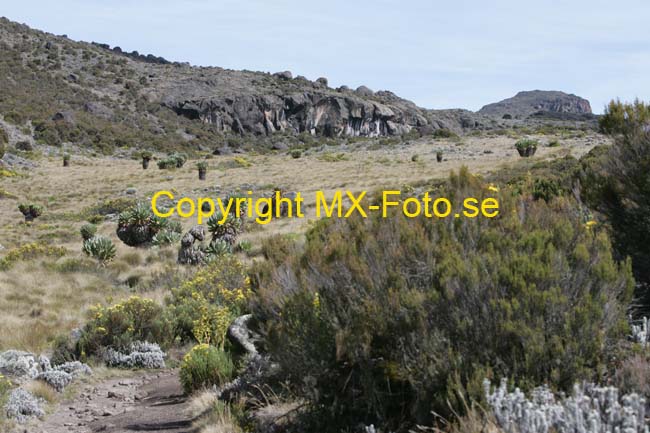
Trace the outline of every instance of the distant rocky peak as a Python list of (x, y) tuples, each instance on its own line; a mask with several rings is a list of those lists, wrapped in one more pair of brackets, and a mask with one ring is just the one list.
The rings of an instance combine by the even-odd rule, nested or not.
[(591, 114), (592, 110), (589, 101), (573, 94), (569, 94), (559, 91), (551, 91), (533, 90), (531, 91), (520, 91), (513, 97), (494, 103), (484, 106), (478, 113), (488, 116), (501, 118), (505, 117), (520, 118), (526, 118), (535, 113), (542, 112), (576, 114)]

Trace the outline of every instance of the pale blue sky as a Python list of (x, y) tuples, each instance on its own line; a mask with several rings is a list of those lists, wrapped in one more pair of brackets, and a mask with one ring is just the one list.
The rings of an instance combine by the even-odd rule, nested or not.
[(1, 0), (0, 15), (55, 34), (66, 34), (73, 39), (103, 42), (130, 51), (160, 55), (170, 60), (187, 61), (193, 64), (275, 72), (287, 69), (312, 79), (325, 75), (333, 87), (345, 84), (353, 88), (363, 84), (375, 90), (388, 89), (427, 108), (465, 108), (476, 110), (485, 104), (510, 97), (520, 90), (561, 90), (588, 98), (595, 112), (600, 112), (608, 100), (615, 97), (631, 101), (635, 96), (650, 101), (650, 0), (536, 0), (430, 1), (422, 0), (333, 0), (320, 2), (304, 0), (67, 0), (19, 1)]

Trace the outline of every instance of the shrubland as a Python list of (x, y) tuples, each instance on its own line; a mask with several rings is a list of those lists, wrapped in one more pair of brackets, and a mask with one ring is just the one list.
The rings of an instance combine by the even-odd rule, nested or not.
[[(630, 299), (633, 281), (629, 262), (614, 261), (608, 234), (593, 227), (579, 212), (580, 204), (568, 195), (542, 201), (508, 188), (500, 191), (501, 214), (493, 219), (454, 219), (435, 221), (394, 216), (321, 221), (307, 233), (304, 247), (285, 247), (286, 254), (267, 254), (267, 262), (256, 266), (254, 312), (260, 321), (269, 353), (278, 361), (285, 376), (297, 394), (311, 403), (306, 422), (319, 431), (336, 431), (354, 422), (381, 425), (393, 431), (433, 423), (432, 412), (445, 416), (463, 412), (464, 399), (482, 401), (482, 379), (506, 377), (526, 389), (545, 382), (556, 390), (569, 390), (576, 381), (598, 378), (603, 372), (613, 344), (627, 333), (625, 308)], [(469, 196), (481, 198), (494, 193), (464, 169), (436, 191), (457, 201)]]

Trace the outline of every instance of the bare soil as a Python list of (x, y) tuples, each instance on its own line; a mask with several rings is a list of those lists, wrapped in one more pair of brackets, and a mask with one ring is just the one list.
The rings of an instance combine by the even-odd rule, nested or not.
[(168, 433), (193, 433), (192, 424), (194, 420), (187, 415), (187, 403), (175, 369), (161, 372), (144, 372), (130, 378), (109, 379), (86, 387), (70, 401), (64, 401), (55, 408), (54, 412), (46, 417), (44, 421), (26, 431), (44, 433), (90, 433), (99, 432), (112, 433), (135, 432)]

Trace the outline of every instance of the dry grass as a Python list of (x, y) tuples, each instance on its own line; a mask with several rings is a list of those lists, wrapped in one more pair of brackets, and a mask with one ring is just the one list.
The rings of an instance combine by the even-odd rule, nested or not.
[[(116, 238), (114, 220), (102, 223), (98, 233), (112, 238), (117, 247), (117, 259), (103, 269), (82, 255), (79, 229), (83, 223), (82, 210), (105, 200), (126, 197), (125, 190), (132, 186), (137, 188), (136, 198), (147, 201), (154, 192), (163, 189), (174, 191), (178, 197), (217, 196), (239, 189), (245, 191), (252, 187), (256, 196), (268, 195), (275, 185), (287, 190), (303, 192), (307, 206), (305, 219), (280, 219), (262, 227), (253, 224), (242, 238), (251, 241), (254, 255), (258, 252), (261, 239), (272, 234), (302, 234), (315, 217), (314, 192), (322, 189), (327, 196), (340, 189), (359, 191), (413, 184), (447, 176), (450, 171), (466, 165), (474, 172), (486, 173), (508, 164), (522, 163), (513, 146), (516, 139), (507, 137), (466, 137), (460, 142), (449, 140), (418, 140), (409, 145), (370, 146), (366, 145), (306, 151), (299, 160), (287, 154), (247, 155), (248, 168), (234, 163), (234, 156), (219, 156), (208, 160), (210, 166), (207, 182), (198, 182), (194, 161), (188, 161), (184, 168), (171, 171), (157, 169), (154, 163), (149, 170), (141, 170), (140, 161), (108, 158), (73, 158), (73, 166), (63, 168), (58, 157), (38, 160), (39, 167), (15, 177), (2, 179), (2, 188), (18, 198), (0, 198), (0, 242), (7, 250), (35, 240), (63, 247), (69, 252), (60, 259), (36, 259), (20, 263), (0, 275), (0, 350), (11, 348), (42, 351), (56, 335), (81, 325), (88, 307), (99, 302), (112, 302), (138, 291), (160, 301), (168, 288), (190, 271), (176, 265), (176, 247), (149, 250), (129, 248)], [(551, 148), (540, 146), (536, 160), (551, 158), (567, 153), (579, 156), (606, 139), (598, 135), (563, 140), (561, 147)], [(25, 224), (17, 206), (23, 200), (45, 205), (44, 215), (31, 224)], [(439, 164), (435, 160), (438, 149), (444, 152), (446, 160)], [(326, 154), (345, 154), (341, 158), (322, 157)], [(194, 221), (185, 220), (185, 228), (192, 226)], [(417, 163), (411, 160), (414, 153), (419, 156)]]
[(46, 383), (42, 381), (32, 381), (27, 384), (23, 388), (32, 393), (35, 397), (41, 398), (50, 404), (56, 404), (60, 399), (60, 394), (52, 387)]
[(195, 430), (201, 433), (241, 433), (242, 431), (229, 405), (217, 400), (214, 392), (205, 391), (196, 395), (191, 401), (189, 410), (192, 416), (201, 416), (193, 425)]

